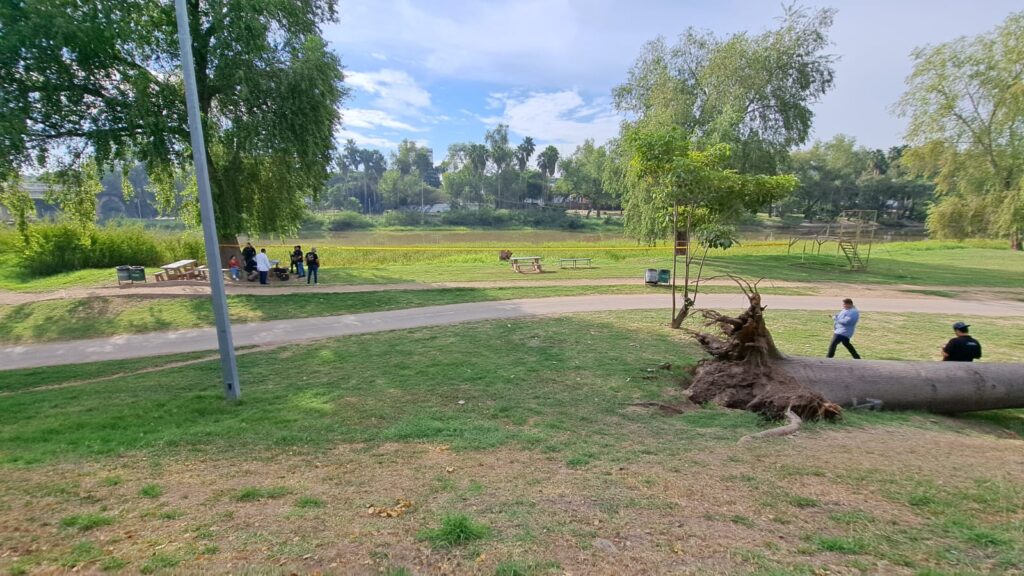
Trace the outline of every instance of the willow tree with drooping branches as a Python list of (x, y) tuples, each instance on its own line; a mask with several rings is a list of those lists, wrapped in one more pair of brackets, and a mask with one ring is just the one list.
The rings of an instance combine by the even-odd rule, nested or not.
[(906, 81), (907, 87), (895, 110), (909, 120), (905, 138), (912, 147), (904, 155), (903, 163), (916, 175), (934, 179), (938, 200), (929, 211), (927, 225), (933, 236), (960, 239), (971, 236), (1003, 236), (1013, 249), (1024, 249), (1024, 89), (1024, 12), (1016, 12), (991, 31), (972, 37), (963, 37), (941, 44), (919, 48), (913, 52), (914, 69)]
[[(29, 0), (0, 3), (0, 178), (10, 179), (25, 171), (103, 171), (144, 162), (159, 201), (166, 210), (181, 201), (181, 184), (190, 180), (191, 153), (173, 1), (165, 0)], [(236, 233), (272, 234), (294, 230), (304, 216), (306, 199), (318, 195), (329, 177), (340, 106), (347, 94), (340, 59), (328, 49), (320, 27), (337, 19), (337, 0), (278, 1), (274, 0), (189, 0), (187, 4), (197, 84), (218, 231), (223, 241), (234, 242)], [(194, 195), (185, 194), (186, 203), (194, 203)]]

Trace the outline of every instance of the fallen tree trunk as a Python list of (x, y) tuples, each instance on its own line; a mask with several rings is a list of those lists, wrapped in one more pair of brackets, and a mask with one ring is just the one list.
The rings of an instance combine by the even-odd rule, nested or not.
[(930, 361), (890, 361), (846, 360), (798, 357), (790, 357), (778, 362), (776, 367), (791, 377), (797, 383), (821, 395), (828, 401), (844, 407), (873, 404), (872, 400), (880, 401), (878, 408), (922, 410), (939, 413), (957, 413), (974, 411), (1024, 407), (1024, 364), (972, 363)]
[(716, 326), (724, 337), (696, 331), (694, 336), (711, 357), (696, 364), (687, 394), (697, 404), (711, 402), (725, 407), (751, 410), (773, 419), (783, 418), (791, 411), (804, 420), (830, 419), (838, 416), (843, 408), (862, 406), (891, 409), (911, 409), (948, 413), (1024, 407), (1024, 364), (1002, 364), (946, 362), (841, 360), (818, 358), (787, 357), (778, 351), (767, 327), (757, 285), (732, 277), (749, 298), (749, 308), (734, 318), (709, 310), (701, 311), (709, 326)]

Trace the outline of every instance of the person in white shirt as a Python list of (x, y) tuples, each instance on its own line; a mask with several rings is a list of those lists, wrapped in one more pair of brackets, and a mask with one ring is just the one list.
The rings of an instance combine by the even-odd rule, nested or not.
[(259, 272), (259, 278), (260, 284), (266, 285), (268, 282), (268, 277), (270, 269), (270, 262), (264, 247), (255, 257), (258, 274)]

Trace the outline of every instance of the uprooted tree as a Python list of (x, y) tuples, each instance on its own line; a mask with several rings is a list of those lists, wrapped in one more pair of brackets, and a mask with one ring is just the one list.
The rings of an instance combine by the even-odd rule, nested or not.
[(772, 419), (788, 416), (791, 424), (778, 430), (786, 432), (795, 430), (801, 420), (832, 419), (840, 414), (842, 408), (858, 407), (923, 410), (940, 413), (952, 413), (1024, 407), (1024, 364), (845, 360), (785, 356), (777, 348), (765, 321), (765, 308), (756, 284), (732, 276), (749, 300), (749, 307), (734, 318), (712, 310), (701, 311), (708, 327), (717, 327), (722, 335), (698, 331), (693, 334), (709, 356), (695, 367), (688, 391), (690, 399), (696, 403), (710, 402), (727, 407), (754, 411)]
[(695, 332), (694, 336), (710, 356), (695, 367), (689, 390), (690, 399), (697, 403), (712, 402), (721, 406), (751, 410), (772, 418), (779, 418), (791, 411), (802, 419), (830, 419), (839, 415), (842, 409), (806, 384), (794, 378), (780, 366), (786, 358), (777, 348), (765, 322), (764, 309), (756, 284), (736, 277), (731, 277), (743, 291), (749, 301), (749, 307), (736, 317), (730, 317), (713, 310), (704, 310), (700, 313), (707, 320), (706, 327), (716, 326), (724, 337), (705, 332)]

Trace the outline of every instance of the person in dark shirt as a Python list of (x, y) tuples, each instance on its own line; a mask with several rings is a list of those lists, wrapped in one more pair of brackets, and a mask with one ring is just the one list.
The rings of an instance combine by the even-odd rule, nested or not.
[(969, 325), (959, 321), (953, 324), (953, 329), (956, 336), (950, 340), (942, 349), (943, 361), (950, 361), (971, 362), (982, 357), (982, 351), (981, 344), (968, 334), (969, 330)]
[(303, 259), (303, 252), (300, 245), (296, 245), (291, 255), (291, 262), (290, 271), (296, 271), (299, 279), (305, 277), (305, 273)]
[(314, 247), (306, 254), (307, 276), (307, 284), (309, 284), (311, 280), (314, 285), (318, 284), (318, 272), (320, 265), (316, 248)]
[(244, 264), (244, 269), (248, 272), (256, 271), (256, 266), (255, 259), (257, 254), (256, 249), (252, 246), (251, 242), (247, 242), (245, 248), (243, 248), (242, 253)]

